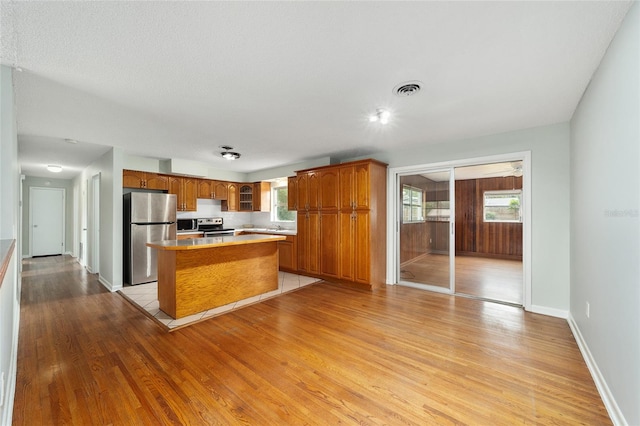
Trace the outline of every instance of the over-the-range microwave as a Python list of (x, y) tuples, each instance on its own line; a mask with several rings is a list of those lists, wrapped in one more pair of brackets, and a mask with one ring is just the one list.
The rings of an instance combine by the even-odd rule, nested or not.
[(198, 230), (197, 219), (177, 219), (177, 229), (178, 231), (191, 230)]

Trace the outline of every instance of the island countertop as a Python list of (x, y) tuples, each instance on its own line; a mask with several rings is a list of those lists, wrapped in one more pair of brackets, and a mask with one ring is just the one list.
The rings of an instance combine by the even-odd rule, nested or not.
[(259, 243), (271, 241), (278, 241), (285, 240), (287, 236), (271, 235), (263, 235), (254, 234), (250, 235), (211, 237), (180, 240), (169, 240), (146, 243), (146, 246), (160, 250), (169, 250), (176, 251), (201, 249)]

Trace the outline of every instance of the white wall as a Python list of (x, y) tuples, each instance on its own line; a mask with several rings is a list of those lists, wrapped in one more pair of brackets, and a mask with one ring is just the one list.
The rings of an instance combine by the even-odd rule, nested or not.
[(9, 262), (5, 277), (0, 286), (0, 373), (4, 374), (5, 380), (0, 390), (0, 394), (4, 395), (4, 401), (0, 401), (0, 424), (11, 424), (17, 365), (17, 353), (20, 301), (20, 283), (18, 261), (21, 248), (18, 236), (19, 222), (19, 195), (20, 179), (18, 162), (16, 121), (14, 111), (13, 81), (12, 70), (4, 66), (0, 66), (0, 194), (0, 239), (5, 243), (10, 240), (16, 240), (16, 245)]
[[(120, 149), (113, 148), (83, 171), (74, 181), (74, 187), (78, 192), (86, 191), (88, 200), (93, 198), (92, 177), (100, 173), (100, 215), (99, 272), (99, 280), (107, 288), (112, 291), (117, 291), (123, 286), (122, 268), (122, 172), (124, 155)], [(89, 236), (87, 256), (87, 263), (92, 259), (91, 247), (92, 242)], [(76, 232), (81, 233), (81, 223), (76, 223)], [(87, 222), (91, 227), (91, 213)], [(88, 264), (89, 268), (95, 266)], [(79, 208), (84, 209), (84, 205)]]
[[(610, 397), (608, 409), (617, 424), (640, 425), (640, 124), (640, 5), (634, 4), (609, 48), (582, 99), (571, 122), (571, 183), (572, 189), (571, 212), (571, 318), (597, 376), (602, 374), (601, 392)], [(590, 304), (590, 316), (586, 315), (586, 303)]]
[(532, 296), (532, 311), (563, 317), (568, 316), (569, 304), (569, 158), (569, 123), (554, 125), (433, 145), (423, 145), (410, 150), (391, 151), (376, 154), (372, 157), (389, 164), (390, 167), (411, 166), (526, 151), (531, 151), (532, 231)]

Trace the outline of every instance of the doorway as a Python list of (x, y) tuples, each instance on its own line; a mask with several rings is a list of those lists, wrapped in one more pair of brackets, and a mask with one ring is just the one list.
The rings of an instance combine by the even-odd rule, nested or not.
[(530, 183), (525, 171), (529, 169), (529, 152), (489, 157), (390, 170), (390, 185), (394, 207), (393, 240), (394, 264), (389, 266), (395, 273), (390, 282), (414, 287), (528, 307), (530, 299), (530, 277), (526, 274), (530, 249)]
[(65, 188), (49, 188), (31, 187), (29, 193), (29, 240), (31, 256), (38, 256), (59, 255), (64, 252), (64, 244), (65, 226), (64, 222), (65, 212)]

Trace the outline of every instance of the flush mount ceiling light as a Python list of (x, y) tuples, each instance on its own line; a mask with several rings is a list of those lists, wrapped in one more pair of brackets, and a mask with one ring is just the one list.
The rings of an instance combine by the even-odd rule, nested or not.
[(375, 114), (373, 114), (369, 117), (369, 121), (372, 122), (379, 122), (379, 123), (384, 125), (388, 123), (389, 121), (390, 115), (391, 115), (389, 111), (385, 109), (377, 109)]
[(401, 83), (397, 85), (393, 88), (393, 92), (396, 96), (405, 97), (416, 95), (420, 91), (423, 84), (422, 82), (416, 80), (412, 81), (409, 81)]
[(241, 155), (239, 153), (231, 151), (231, 150), (235, 149), (233, 147), (224, 145), (226, 146), (220, 146), (221, 149), (226, 150), (220, 153), (222, 157), (228, 160), (234, 160), (240, 158)]
[(58, 165), (48, 165), (47, 168), (48, 171), (55, 173), (60, 173), (62, 170), (62, 166)]

